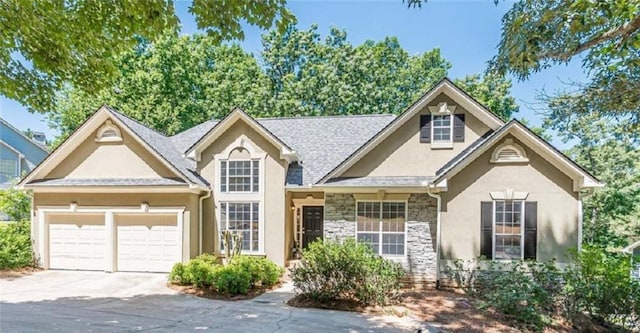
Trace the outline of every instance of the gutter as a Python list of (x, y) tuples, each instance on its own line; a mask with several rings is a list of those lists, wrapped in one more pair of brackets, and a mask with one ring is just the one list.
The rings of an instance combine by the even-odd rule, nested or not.
[(432, 193), (431, 190), (432, 188), (430, 184), (427, 187), (427, 194), (431, 197), (436, 199), (437, 203), (437, 229), (436, 252), (436, 289), (439, 285), (440, 279), (440, 265), (439, 267), (440, 259), (441, 237), (441, 206), (442, 200), (440, 195)]
[(211, 189), (207, 190), (207, 194), (203, 196), (200, 196), (199, 201), (199, 251), (199, 255), (202, 254), (203, 232), (203, 201), (206, 199), (211, 197), (212, 191)]

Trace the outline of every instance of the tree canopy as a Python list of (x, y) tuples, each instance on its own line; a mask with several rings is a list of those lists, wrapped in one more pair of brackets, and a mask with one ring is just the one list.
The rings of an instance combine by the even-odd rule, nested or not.
[[(160, 0), (140, 1), (133, 0), (113, 1), (93, 1), (85, 0), (51, 1), (14, 0), (1, 2), (0, 8), (0, 94), (27, 106), (29, 111), (46, 113), (54, 109), (55, 94), (66, 86), (71, 86), (88, 91), (95, 91), (108, 87), (119, 71), (117, 62), (121, 53), (137, 45), (139, 36), (153, 41), (167, 30), (177, 31), (179, 23), (172, 0)], [(286, 8), (286, 0), (238, 1), (194, 0), (188, 11), (195, 15), (198, 28), (206, 31), (214, 43), (231, 39), (242, 39), (244, 35), (242, 27), (243, 22), (266, 29), (275, 25), (283, 28), (296, 20)]]
[(584, 104), (589, 104), (587, 108), (573, 110), (577, 112), (591, 112), (596, 110), (601, 117), (614, 117), (621, 116), (630, 117), (631, 125), (637, 128), (640, 123), (640, 0), (620, 1), (561, 0), (542, 1), (530, 0), (521, 0), (516, 2), (503, 18), (502, 35), (497, 54), (491, 61), (491, 69), (501, 73), (510, 73), (521, 79), (527, 79), (530, 74), (543, 70), (555, 64), (565, 64), (576, 57), (581, 58), (583, 67), (590, 77), (590, 82), (578, 86), (580, 93), (572, 96)]
[[(221, 119), (237, 105), (255, 117), (388, 113), (399, 113), (434, 84), (445, 76), (450, 66), (437, 49), (411, 56), (400, 45), (396, 37), (388, 37), (381, 41), (371, 41), (355, 46), (348, 42), (346, 31), (334, 28), (322, 39), (315, 25), (306, 30), (289, 27), (282, 32), (273, 30), (263, 36), (263, 49), (259, 58), (244, 51), (237, 45), (220, 45), (209, 35), (178, 36), (174, 31), (168, 31), (155, 42), (140, 38), (136, 46), (116, 59), (117, 77), (110, 87), (97, 91), (69, 87), (58, 97), (56, 110), (48, 115), (51, 125), (61, 131), (61, 139), (68, 135), (102, 104), (108, 104), (161, 132), (171, 135), (213, 118)], [(502, 118), (507, 119), (519, 109), (510, 95), (510, 82), (503, 77), (492, 75), (471, 75), (456, 82)]]

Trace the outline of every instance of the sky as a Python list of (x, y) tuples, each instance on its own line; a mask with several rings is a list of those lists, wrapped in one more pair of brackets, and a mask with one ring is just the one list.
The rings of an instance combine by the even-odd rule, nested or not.
[[(501, 34), (501, 18), (512, 5), (512, 1), (501, 1), (497, 6), (490, 0), (443, 1), (430, 0), (419, 8), (409, 8), (400, 0), (303, 1), (289, 0), (288, 7), (297, 18), (299, 29), (306, 29), (313, 24), (317, 24), (319, 33), (326, 34), (332, 26), (347, 30), (348, 41), (357, 46), (367, 40), (381, 40), (388, 36), (398, 36), (401, 46), (411, 54), (416, 54), (439, 48), (443, 57), (453, 65), (448, 74), (451, 79), (461, 78), (469, 74), (482, 73), (486, 68), (487, 63), (496, 53)], [(540, 111), (542, 106), (535, 99), (536, 94), (543, 90), (550, 92), (561, 90), (566, 82), (585, 80), (585, 75), (578, 60), (566, 65), (558, 65), (531, 76), (528, 80), (521, 82), (514, 79), (511, 92), (520, 107), (520, 111), (513, 116), (519, 119), (524, 118), (534, 125), (540, 124), (541, 118)], [(58, 133), (53, 129), (49, 128), (45, 117), (38, 114), (30, 114), (17, 102), (0, 97), (0, 116), (21, 130), (30, 129), (43, 132), (52, 140)], [(191, 34), (198, 32), (193, 16), (187, 11), (191, 2), (177, 0), (176, 10), (182, 26), (182, 33)], [(262, 30), (248, 26), (245, 30), (245, 40), (239, 42), (243, 49), (259, 57)], [(552, 143), (562, 149), (568, 147), (554, 137)]]

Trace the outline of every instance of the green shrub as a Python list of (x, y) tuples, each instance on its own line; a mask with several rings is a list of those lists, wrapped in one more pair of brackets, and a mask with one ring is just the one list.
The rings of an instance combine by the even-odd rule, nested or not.
[(0, 269), (11, 269), (34, 265), (35, 262), (33, 254), (30, 232), (30, 221), (20, 221), (22, 222), (10, 223), (0, 229)]
[(192, 283), (187, 274), (186, 273), (186, 265), (180, 262), (179, 262), (175, 264), (174, 265), (169, 275), (169, 281), (172, 283), (176, 283), (182, 285), (187, 285)]
[(220, 265), (216, 256), (208, 254), (203, 254), (191, 260), (187, 264), (176, 263), (173, 267), (169, 277), (170, 282), (185, 285), (194, 285), (199, 288), (205, 289), (213, 287), (218, 291), (222, 293), (235, 294), (246, 294), (249, 289), (259, 285), (267, 287), (273, 286), (277, 282), (284, 270), (265, 258), (261, 258), (245, 256), (236, 256), (230, 265), (224, 266)]
[(511, 316), (518, 321), (530, 327), (541, 329), (548, 323), (552, 314), (561, 315), (570, 321), (577, 322), (583, 320), (585, 314), (606, 326), (621, 328), (623, 330), (638, 330), (640, 326), (640, 281), (631, 279), (630, 274), (630, 257), (620, 254), (610, 253), (600, 248), (585, 246), (581, 252), (573, 254), (575, 263), (567, 266), (564, 272), (560, 272), (552, 261), (547, 263), (517, 262), (501, 264), (492, 261), (488, 270), (480, 270), (476, 262), (472, 265), (467, 262), (457, 261), (454, 275), (459, 283), (472, 295), (483, 301), (484, 305), (494, 307), (497, 311)]
[(251, 274), (238, 265), (229, 265), (225, 266), (220, 266), (216, 268), (215, 275), (215, 287), (218, 292), (233, 294), (247, 294), (248, 291), (251, 285)]
[(18, 189), (14, 187), (11, 187), (6, 189), (0, 190), (0, 211), (4, 212), (12, 221), (21, 221), (30, 219), (31, 201), (32, 198), (30, 192)]
[(581, 314), (585, 313), (602, 322), (631, 330), (640, 328), (640, 282), (630, 278), (630, 257), (620, 254), (610, 253), (601, 248), (591, 247), (584, 247), (580, 253), (574, 253), (575, 264), (566, 270), (564, 276), (566, 283), (564, 292), (566, 308), (566, 315), (571, 321), (579, 320)]
[(468, 263), (458, 260), (456, 264), (456, 270), (454, 274), (457, 283), (473, 296), (481, 300), (481, 307), (492, 307), (502, 313), (510, 316), (528, 328), (540, 330), (550, 323), (552, 314), (558, 312), (559, 300), (563, 286), (561, 272), (557, 269), (554, 260), (546, 263), (517, 261), (501, 263), (493, 261), (480, 264), (480, 266), (489, 265), (482, 270), (476, 262)]
[(377, 255), (366, 244), (358, 244), (351, 238), (341, 243), (330, 241), (323, 242), (319, 241), (312, 243), (302, 254), (303, 258), (300, 264), (291, 270), (291, 277), (297, 290), (302, 294), (319, 301), (336, 300), (352, 300), (366, 305), (371, 304), (385, 304), (396, 291), (400, 284), (399, 280), (403, 274), (402, 269), (396, 264)]
[(200, 288), (207, 288), (212, 286), (215, 280), (215, 275), (216, 269), (219, 265), (212, 263), (206, 259), (196, 258), (188, 262), (185, 268), (185, 272), (186, 278), (192, 284)]
[(271, 287), (276, 284), (282, 274), (283, 274), (284, 270), (269, 260), (265, 258), (246, 256), (236, 256), (233, 260), (230, 265), (237, 266), (242, 270), (248, 272), (250, 275), (250, 286), (252, 287), (256, 286)]

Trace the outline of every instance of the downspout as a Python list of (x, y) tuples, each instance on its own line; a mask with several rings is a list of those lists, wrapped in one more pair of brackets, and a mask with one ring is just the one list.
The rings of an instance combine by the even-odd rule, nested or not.
[(202, 254), (203, 234), (203, 201), (208, 198), (210, 198), (212, 193), (212, 190), (208, 190), (206, 195), (200, 197), (199, 200), (199, 254)]
[(436, 199), (437, 203), (437, 210), (436, 215), (437, 223), (436, 256), (436, 289), (439, 285), (440, 279), (440, 265), (439, 267), (440, 259), (441, 237), (441, 197), (439, 194), (435, 194), (431, 192), (431, 184), (427, 184), (427, 194), (431, 197)]

